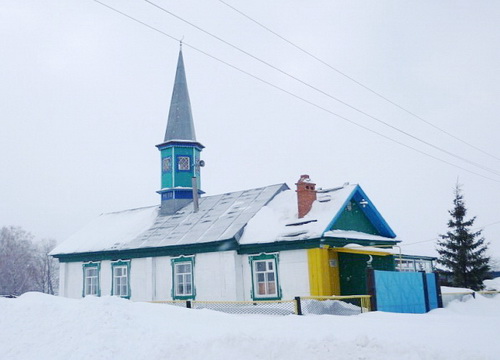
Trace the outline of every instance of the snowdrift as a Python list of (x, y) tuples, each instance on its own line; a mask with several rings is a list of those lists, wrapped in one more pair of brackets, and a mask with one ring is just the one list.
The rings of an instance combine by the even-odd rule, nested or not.
[(327, 315), (295, 316), (233, 315), (206, 310), (194, 310), (161, 304), (136, 303), (114, 297), (88, 298), (77, 300), (62, 298), (36, 293), (28, 293), (16, 299), (0, 298), (0, 359), (7, 359), (140, 359), (288, 359), (445, 359), (500, 359), (500, 342), (496, 341), (500, 314), (500, 296), (490, 299), (481, 297), (464, 303), (454, 302), (446, 309), (438, 309), (426, 314), (399, 314), (376, 312), (347, 317)]

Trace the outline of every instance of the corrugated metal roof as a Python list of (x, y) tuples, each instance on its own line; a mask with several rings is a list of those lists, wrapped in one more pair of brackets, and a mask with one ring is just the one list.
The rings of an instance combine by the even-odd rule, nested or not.
[(258, 211), (273, 199), (275, 195), (289, 188), (285, 183), (265, 187), (199, 198), (199, 212), (194, 212), (192, 204), (188, 205), (173, 215), (159, 215), (157, 206), (112, 213), (104, 214), (61, 244), (52, 251), (51, 255), (62, 254), (131, 249), (152, 248), (179, 245), (187, 245), (226, 240), (234, 238), (239, 239), (247, 223)]
[(310, 212), (302, 219), (297, 219), (297, 201), (295, 191), (290, 190), (285, 183), (265, 187), (199, 198), (199, 211), (195, 212), (191, 203), (172, 215), (160, 215), (158, 206), (106, 214), (101, 216), (56, 248), (51, 254), (71, 254), (89, 252), (158, 248), (209, 243), (234, 239), (241, 245), (273, 243), (279, 241), (294, 241), (325, 237), (343, 238), (376, 241), (399, 241), (391, 237), (379, 236), (352, 231), (338, 230), (330, 231), (332, 218), (336, 218), (343, 210), (346, 203), (360, 190), (359, 186), (354, 184), (321, 191)]
[(278, 193), (288, 188), (285, 183), (266, 187), (235, 192), (201, 198), (199, 204), (199, 211), (195, 213), (191, 204), (171, 216), (158, 216), (155, 222), (151, 228), (122, 248), (133, 248), (156, 247), (201, 243), (225, 240), (239, 237), (244, 227), (253, 216)]

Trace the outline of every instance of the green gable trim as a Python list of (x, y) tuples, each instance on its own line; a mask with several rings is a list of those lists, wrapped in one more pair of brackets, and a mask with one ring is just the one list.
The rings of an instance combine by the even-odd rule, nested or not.
[[(249, 261), (251, 269), (251, 279), (252, 283), (251, 298), (256, 301), (261, 300), (266, 300), (270, 301), (275, 300), (281, 300), (282, 296), (282, 292), (279, 280), (279, 274), (278, 270), (279, 264), (279, 254), (277, 253), (271, 254), (267, 254), (263, 253), (258, 255), (249, 256)], [(275, 281), (276, 285), (276, 292), (277, 296), (273, 297), (265, 296), (259, 296), (256, 292), (255, 286), (254, 269), (254, 262), (261, 260), (274, 260), (274, 272), (276, 277)]]
[(117, 261), (113, 261), (111, 264), (111, 276), (112, 280), (111, 289), (111, 295), (115, 297), (114, 291), (114, 287), (115, 283), (114, 268), (120, 266), (125, 266), (127, 269), (127, 295), (121, 295), (120, 297), (128, 299), (130, 299), (131, 295), (130, 278), (130, 270), (131, 262), (130, 260), (122, 261), (124, 260), (119, 260)]
[(126, 258), (126, 259), (150, 257), (169, 256), (179, 256), (188, 254), (205, 253), (213, 252), (237, 250), (238, 244), (235, 239), (230, 239), (221, 241), (184, 245), (169, 246), (163, 247), (120, 250), (103, 251), (53, 255), (61, 262), (84, 262), (108, 260), (114, 261)]
[(360, 205), (356, 201), (351, 201), (343, 210), (340, 216), (334, 224), (330, 230), (348, 230), (361, 232), (374, 235), (381, 235), (362, 210)]
[[(195, 262), (195, 256), (181, 256), (171, 259), (172, 273), (172, 284), (171, 295), (173, 300), (195, 300), (196, 294), (195, 280), (194, 276)], [(175, 278), (176, 274), (175, 269), (175, 264), (181, 263), (185, 263), (188, 262), (191, 264), (191, 287), (192, 287), (190, 295), (177, 295), (175, 289), (177, 283)]]

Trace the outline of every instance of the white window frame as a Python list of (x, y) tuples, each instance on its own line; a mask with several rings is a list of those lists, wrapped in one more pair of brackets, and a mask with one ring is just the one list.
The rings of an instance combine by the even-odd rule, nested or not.
[(397, 270), (401, 272), (414, 272), (416, 271), (415, 264), (415, 260), (413, 259), (401, 259), (397, 258)]
[[(126, 298), (130, 298), (130, 261), (124, 261), (120, 260), (112, 263), (112, 295), (121, 297)], [(122, 272), (118, 275), (117, 273), (118, 271)]]
[(420, 259), (396, 258), (396, 269), (401, 272), (416, 272), (423, 271), (427, 273), (433, 272), (433, 268), (432, 261), (423, 259)]
[(250, 256), (249, 258), (251, 266), (252, 276), (252, 297), (255, 301), (259, 299), (266, 300), (281, 300), (281, 291), (279, 283), (278, 266), (278, 254), (262, 254), (257, 256)]
[[(100, 275), (100, 263), (83, 263), (83, 291), (82, 293), (83, 297), (88, 296), (100, 296), (100, 283), (99, 279)], [(90, 274), (90, 272), (95, 272), (94, 274)]]
[(177, 300), (194, 299), (196, 294), (194, 282), (194, 257), (181, 257), (172, 259), (172, 298)]

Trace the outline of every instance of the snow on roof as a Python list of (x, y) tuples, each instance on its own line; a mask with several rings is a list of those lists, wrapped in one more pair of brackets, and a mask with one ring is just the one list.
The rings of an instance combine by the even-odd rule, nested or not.
[(400, 254), (400, 250), (398, 249), (382, 247), (370, 246), (365, 246), (358, 244), (352, 243), (348, 243), (350, 244), (346, 244), (343, 248), (346, 249), (355, 250), (359, 250), (373, 252), (385, 253), (393, 255), (395, 254), (399, 255)]
[(281, 192), (267, 205), (262, 208), (249, 222), (240, 240), (240, 244), (246, 244), (265, 243), (277, 241), (296, 240), (301, 240), (321, 237), (333, 218), (342, 208), (344, 204), (351, 195), (357, 186), (356, 184), (345, 184), (344, 186), (327, 190), (323, 190), (318, 195), (318, 200), (314, 202), (310, 211), (303, 219), (297, 219), (297, 200), (295, 191), (290, 190)]
[(396, 238), (391, 238), (375, 235), (355, 231), (347, 230), (331, 230), (325, 232), (324, 235), (326, 237), (338, 238), (356, 240), (363, 240), (384, 241), (401, 241)]
[(297, 219), (297, 203), (296, 192), (288, 188), (286, 184), (280, 184), (254, 189), (211, 196), (201, 197), (199, 201), (199, 211), (195, 213), (191, 203), (172, 215), (160, 215), (158, 206), (130, 210), (102, 215), (53, 250), (52, 255), (102, 251), (125, 250), (199, 244), (234, 239), (242, 245), (311, 239), (324, 236), (329, 237), (355, 240), (392, 241), (395, 239), (353, 231), (338, 230), (328, 231), (333, 218), (341, 212), (346, 203), (353, 195), (359, 185), (346, 183), (343, 186), (319, 191), (310, 211), (304, 218)]
[(71, 236), (65, 241), (56, 247), (51, 253), (52, 255), (57, 254), (89, 252), (115, 249), (119, 248), (151, 227), (158, 215), (159, 206), (148, 207), (104, 214), (103, 214), (92, 221), (86, 226)]
[(112, 213), (103, 214), (55, 248), (51, 253), (53, 255), (90, 252), (161, 247), (177, 245), (186, 245), (226, 240), (240, 237), (244, 227), (254, 215), (280, 192), (288, 188), (285, 183), (265, 187), (211, 196), (201, 197), (199, 201), (199, 211), (195, 213), (192, 205), (188, 205), (172, 215), (159, 215), (159, 207), (155, 206)]

